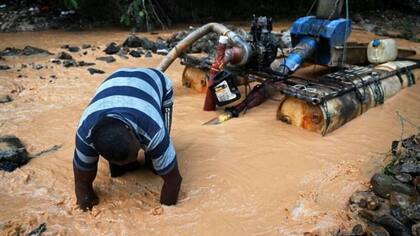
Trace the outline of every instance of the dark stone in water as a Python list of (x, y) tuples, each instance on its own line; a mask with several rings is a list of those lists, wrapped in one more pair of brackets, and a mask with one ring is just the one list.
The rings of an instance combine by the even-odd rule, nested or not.
[(118, 53), (120, 51), (121, 47), (116, 44), (115, 42), (111, 42), (111, 43), (107, 45), (106, 50), (105, 48), (104, 52), (109, 55)]
[(358, 224), (353, 227), (351, 235), (354, 236), (362, 236), (366, 233), (365, 232), (362, 225), (360, 224)]
[(62, 60), (71, 60), (74, 58), (68, 53), (63, 51), (59, 53), (56, 58)]
[(390, 235), (386, 229), (380, 226), (373, 225), (369, 225), (366, 229), (366, 235), (369, 236), (390, 236)]
[(154, 53), (157, 49), (156, 44), (150, 40), (145, 37), (138, 37), (134, 35), (130, 35), (125, 41), (123, 44), (123, 46), (130, 47), (130, 48), (137, 47), (141, 47), (147, 50), (152, 50)]
[(413, 211), (411, 211), (415, 208), (414, 205), (414, 199), (411, 197), (407, 195), (395, 192), (392, 192), (390, 198), (391, 215), (406, 226), (410, 227), (416, 222), (412, 218)]
[(151, 51), (149, 50), (148, 50), (145, 55), (145, 57), (150, 58), (153, 56)]
[(411, 175), (406, 173), (402, 173), (395, 176), (395, 178), (399, 181), (403, 183), (410, 183), (412, 180), (413, 179)]
[(28, 154), (24, 146), (20, 140), (16, 136), (10, 135), (0, 136), (0, 144), (2, 144), (0, 147), (0, 170), (2, 170), (10, 172), (21, 166), (26, 164), (29, 160)]
[(33, 69), (39, 70), (43, 68), (44, 67), (40, 64), (34, 64), (33, 67)]
[(2, 64), (0, 64), (0, 70), (9, 70), (10, 68), (10, 66)]
[(30, 46), (26, 46), (26, 47), (22, 49), (14, 48), (7, 48), (0, 52), (0, 56), (21, 56), (40, 55), (45, 55), (43, 56), (49, 55), (53, 55), (53, 54), (46, 50)]
[(128, 59), (127, 53), (128, 54), (130, 50), (128, 47), (122, 47), (117, 54), (119, 56), (124, 59)]
[(412, 197), (411, 197), (408, 195), (401, 193), (396, 192), (392, 192), (390, 195), (390, 201), (389, 203), (391, 207), (400, 207), (406, 209), (413, 203)]
[(59, 59), (51, 59), (51, 63), (53, 63), (59, 65), (61, 64), (61, 60)]
[(405, 194), (412, 196), (414, 196), (415, 192), (414, 188), (406, 184), (400, 182), (391, 176), (390, 176), (383, 174), (376, 174), (372, 177), (371, 182), (372, 188), (375, 193), (376, 194), (381, 197), (385, 198), (389, 198), (392, 191), (393, 192), (397, 192)]
[(80, 48), (76, 46), (70, 46), (66, 49), (70, 52), (79, 52), (80, 50)]
[(86, 49), (91, 48), (91, 45), (89, 44), (83, 44), (82, 47), (82, 49)]
[(420, 164), (412, 163), (402, 163), (400, 167), (400, 172), (402, 173), (411, 174), (409, 175), (419, 176), (420, 174)]
[(105, 72), (101, 70), (94, 68), (89, 68), (87, 69), (91, 75), (96, 74), (104, 74)]
[(102, 57), (99, 57), (95, 59), (97, 60), (104, 61), (108, 63), (111, 63), (116, 61), (114, 57), (112, 56), (106, 56)]
[(47, 228), (46, 223), (43, 223), (41, 224), (36, 228), (31, 231), (27, 236), (38, 236), (43, 235), (41, 234), (47, 230)]
[(358, 212), (360, 216), (372, 222), (380, 225), (383, 227), (392, 235), (410, 236), (410, 230), (404, 225), (399, 221), (392, 216), (387, 214), (381, 215), (375, 214), (374, 212), (366, 210), (362, 210)]
[(133, 50), (128, 53), (133, 57), (137, 58), (141, 57), (142, 53), (142, 52), (137, 50)]
[(360, 191), (353, 194), (350, 199), (350, 203), (352, 204), (356, 204), (361, 208), (377, 209), (379, 206), (379, 202), (378, 198), (373, 192), (369, 191)]
[(418, 223), (412, 226), (412, 232), (413, 236), (420, 236), (420, 223)]
[(414, 221), (407, 215), (407, 211), (403, 209), (398, 207), (395, 207), (391, 209), (391, 215), (396, 219), (407, 227), (410, 228), (414, 223), (415, 225), (415, 221)]
[(118, 55), (127, 55), (130, 51), (131, 50), (127, 47), (121, 47), (121, 48), (118, 53)]
[(77, 67), (78, 65), (78, 63), (74, 60), (66, 60), (64, 61), (63, 62), (63, 66), (67, 68), (72, 67)]
[(123, 46), (126, 46), (131, 48), (136, 47), (141, 47), (142, 45), (142, 40), (138, 37), (134, 35), (129, 35), (125, 41), (124, 40)]
[(8, 95), (0, 95), (0, 103), (7, 103), (13, 101), (13, 99)]
[(78, 64), (78, 66), (92, 66), (97, 64), (92, 62), (91, 62), (79, 61)]

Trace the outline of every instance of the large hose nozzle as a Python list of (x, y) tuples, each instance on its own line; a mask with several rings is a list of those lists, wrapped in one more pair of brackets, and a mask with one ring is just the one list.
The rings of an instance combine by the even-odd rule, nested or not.
[(240, 61), (235, 65), (241, 66), (246, 64), (250, 60), (252, 53), (252, 48), (241, 36), (234, 32), (229, 30), (226, 26), (216, 23), (208, 23), (192, 32), (186, 37), (177, 44), (160, 63), (157, 68), (158, 69), (164, 72), (173, 62), (179, 56), (188, 49), (188, 47), (201, 38), (205, 35), (211, 32), (215, 32), (221, 35), (227, 36), (231, 40), (233, 44), (241, 48), (242, 53), (241, 54), (242, 56)]

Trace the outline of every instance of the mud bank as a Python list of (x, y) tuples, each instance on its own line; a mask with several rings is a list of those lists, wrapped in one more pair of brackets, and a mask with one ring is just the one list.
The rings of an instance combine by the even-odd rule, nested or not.
[[(104, 70), (105, 74), (90, 75), (86, 68), (68, 68), (50, 63), (53, 56), (8, 57), (3, 62), (12, 68), (0, 73), (0, 92), (10, 93), (14, 101), (0, 105), (0, 134), (16, 134), (26, 145), (28, 152), (35, 153), (55, 145), (63, 145), (59, 151), (32, 160), (29, 164), (11, 173), (0, 172), (0, 200), (3, 204), (0, 216), (0, 234), (14, 235), (20, 232), (29, 232), (43, 222), (47, 223), (46, 235), (269, 235), (301, 235), (306, 232), (330, 235), (340, 228), (352, 226), (346, 207), (347, 200), (352, 193), (369, 185), (369, 179), (383, 164), (383, 153), (388, 151), (390, 142), (400, 135), (401, 128), (396, 111), (418, 124), (420, 120), (420, 86), (416, 85), (402, 91), (382, 106), (371, 110), (326, 137), (283, 124), (275, 119), (278, 102), (270, 101), (248, 112), (245, 116), (218, 126), (201, 126), (219, 113), (201, 111), (204, 96), (181, 86), (181, 78), (183, 67), (176, 62), (166, 72), (174, 81), (175, 105), (174, 123), (171, 135), (178, 153), (180, 170), (184, 178), (179, 204), (173, 207), (160, 206), (158, 201), (162, 180), (144, 169), (117, 179), (111, 179), (108, 175), (107, 163), (100, 161), (98, 174), (94, 187), (100, 198), (100, 203), (91, 213), (84, 213), (77, 209), (73, 188), (72, 160), (75, 129), (81, 114), (97, 87), (108, 74), (120, 67), (155, 67), (162, 57), (155, 54), (152, 58), (125, 59), (119, 58), (112, 64), (96, 61), (96, 68)], [(115, 30), (102, 30), (77, 33), (59, 31), (9, 34), (1, 34), (0, 49), (11, 47), (22, 48), (28, 44), (56, 53), (61, 52), (60, 45), (81, 45), (86, 43), (104, 48), (111, 41), (122, 42), (127, 36), (127, 32)], [(77, 60), (94, 61), (96, 57), (103, 55), (100, 49), (85, 55), (78, 53), (71, 54)], [(369, 41), (373, 35), (355, 31), (352, 40)], [(21, 63), (28, 64), (33, 62), (49, 66), (43, 69), (21, 68)], [(420, 45), (401, 40), (400, 45), (419, 50)], [(150, 37), (168, 37), (175, 31), (166, 31)], [(54, 74), (57, 79), (49, 79)]]

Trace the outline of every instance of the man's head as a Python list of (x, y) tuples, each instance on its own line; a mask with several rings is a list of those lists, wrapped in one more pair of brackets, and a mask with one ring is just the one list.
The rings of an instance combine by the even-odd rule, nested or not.
[(140, 145), (139, 141), (134, 134), (130, 127), (121, 121), (117, 119), (106, 117), (104, 117), (96, 124), (92, 131), (91, 135), (93, 142), (94, 146), (101, 156), (102, 156), (110, 162), (117, 165), (122, 165), (127, 164), (136, 160), (138, 151), (140, 149)]

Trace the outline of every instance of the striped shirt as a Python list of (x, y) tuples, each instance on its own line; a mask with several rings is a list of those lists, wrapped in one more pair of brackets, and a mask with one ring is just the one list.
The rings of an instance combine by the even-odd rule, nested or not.
[(74, 162), (77, 168), (87, 171), (92, 170), (96, 170), (99, 154), (95, 149), (90, 136), (92, 128), (96, 125), (99, 120), (104, 117), (110, 117), (118, 119), (132, 128), (139, 139), (146, 155), (151, 157), (154, 169), (160, 175), (165, 175), (174, 167), (176, 160), (176, 153), (168, 132), (164, 124), (163, 107), (172, 106), (173, 100), (172, 82), (160, 71), (153, 69), (132, 68), (134, 69), (123, 68), (115, 72), (100, 85), (97, 90), (95, 95), (84, 112), (80, 120), (76, 135), (74, 158)]

